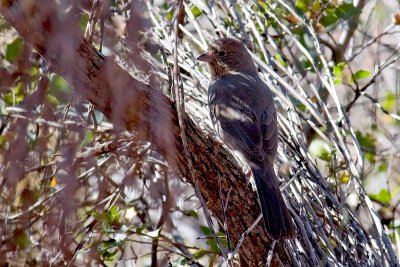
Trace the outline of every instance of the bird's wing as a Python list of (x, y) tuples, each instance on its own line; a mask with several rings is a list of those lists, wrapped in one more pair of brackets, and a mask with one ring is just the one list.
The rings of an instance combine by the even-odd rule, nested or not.
[(273, 103), (272, 102), (272, 97), (271, 97), (267, 106), (265, 111), (264, 112), (263, 110), (261, 122), (262, 120), (261, 130), (263, 138), (263, 145), (264, 151), (268, 154), (275, 155), (278, 143), (278, 138), (277, 117), (275, 107)]
[(262, 126), (262, 110), (260, 113), (259, 101), (254, 101), (257, 97), (257, 90), (254, 90), (256, 85), (254, 79), (247, 78), (243, 76), (235, 76), (233, 75), (216, 81), (211, 84), (209, 90), (209, 104), (211, 117), (215, 129), (219, 136), (229, 145), (239, 150), (246, 155), (255, 158), (263, 159), (263, 136), (261, 128)]

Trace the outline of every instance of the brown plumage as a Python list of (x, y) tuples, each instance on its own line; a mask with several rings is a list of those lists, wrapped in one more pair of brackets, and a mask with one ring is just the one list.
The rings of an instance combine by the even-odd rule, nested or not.
[(242, 153), (250, 166), (252, 170), (260, 200), (261, 207), (267, 232), (274, 239), (293, 239), (296, 235), (295, 228), (280, 191), (278, 181), (273, 168), (278, 142), (278, 133), (276, 112), (272, 95), (268, 87), (258, 75), (256, 67), (250, 55), (241, 41), (231, 38), (221, 38), (210, 45), (207, 52), (201, 55), (197, 59), (208, 63), (211, 79), (208, 94), (208, 102), (212, 121), (216, 132), (228, 146)]

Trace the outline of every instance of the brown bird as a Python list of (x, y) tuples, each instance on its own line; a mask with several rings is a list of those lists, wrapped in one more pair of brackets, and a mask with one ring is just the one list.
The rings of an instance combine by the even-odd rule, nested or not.
[(220, 137), (229, 147), (242, 153), (252, 170), (260, 201), (261, 208), (267, 232), (274, 240), (295, 238), (296, 234), (294, 224), (280, 192), (278, 180), (273, 169), (275, 157), (277, 152), (278, 138), (277, 117), (272, 94), (267, 86), (258, 75), (256, 67), (249, 53), (241, 41), (231, 38), (222, 38), (212, 43), (209, 47), (207, 52), (199, 56), (197, 60), (207, 62), (211, 76), (211, 81), (208, 91), (208, 104), (213, 125), (215, 130)]

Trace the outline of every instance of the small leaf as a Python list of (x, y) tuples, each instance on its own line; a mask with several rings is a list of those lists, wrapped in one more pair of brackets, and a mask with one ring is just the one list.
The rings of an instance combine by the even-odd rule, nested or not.
[(72, 94), (69, 83), (64, 79), (60, 76), (56, 74), (53, 74), (49, 82), (49, 94), (54, 96), (60, 104), (66, 104), (69, 100)]
[(118, 245), (118, 243), (113, 239), (109, 239), (111, 240), (106, 240), (101, 243), (101, 250), (107, 250), (111, 248), (117, 247)]
[(340, 174), (339, 179), (341, 183), (346, 184), (349, 182), (350, 178), (349, 174), (346, 172), (344, 172)]
[(396, 106), (397, 99), (396, 94), (390, 91), (388, 91), (382, 103), (382, 107), (387, 110), (390, 111)]
[(172, 19), (174, 14), (173, 11), (170, 11), (166, 13), (165, 18), (167, 20), (171, 20)]
[(9, 26), (6, 21), (5, 21), (3, 17), (0, 16), (0, 31), (4, 31), (2, 30), (9, 28)]
[(95, 135), (93, 130), (86, 130), (84, 140), (82, 142), (82, 146), (85, 146), (91, 143), (94, 139)]
[(374, 150), (375, 148), (375, 140), (371, 134), (369, 133), (363, 135), (361, 131), (356, 131), (356, 137), (361, 147), (368, 150)]
[(29, 69), (29, 73), (32, 78), (35, 79), (38, 77), (39, 73), (39, 68), (37, 66), (33, 66)]
[(355, 7), (352, 3), (347, 3), (345, 2), (339, 6), (335, 9), (335, 14), (340, 18), (344, 20), (346, 20), (352, 17), (361, 13), (361, 10)]
[(17, 37), (14, 41), (7, 45), (5, 53), (5, 57), (9, 62), (13, 63), (19, 58), (22, 53), (23, 47), (23, 40), (19, 37)]
[(192, 209), (192, 210), (189, 211), (190, 216), (196, 219), (199, 219), (199, 216), (197, 211)]
[(200, 9), (196, 6), (194, 5), (191, 9), (192, 14), (196, 17), (200, 16), (202, 13)]
[(16, 230), (13, 235), (13, 241), (19, 248), (24, 249), (28, 247), (29, 245), (29, 237), (26, 232), (25, 230)]
[(110, 251), (111, 248), (119, 246), (118, 245), (118, 243), (114, 240), (113, 239), (108, 241), (103, 241), (101, 245), (101, 254), (102, 258), (106, 261), (113, 261), (116, 257), (118, 253), (118, 249), (113, 249), (115, 250)]
[(312, 4), (312, 8), (311, 8), (314, 13), (316, 13), (320, 12), (321, 6), (320, 0), (315, 0)]
[(108, 217), (108, 221), (110, 225), (112, 225), (118, 222), (120, 217), (120, 214), (118, 206), (113, 205), (107, 213)]
[(385, 162), (384, 162), (380, 164), (378, 168), (378, 171), (381, 172), (387, 172), (388, 168), (388, 164)]
[(323, 160), (328, 162), (331, 161), (332, 157), (332, 154), (329, 152), (324, 152), (326, 151), (322, 152), (319, 156), (319, 158)]
[(375, 163), (376, 162), (375, 158), (375, 154), (370, 152), (368, 152), (364, 154), (364, 158), (368, 161), (372, 163)]
[(328, 144), (324, 141), (320, 139), (314, 139), (310, 144), (309, 148), (309, 152), (313, 157), (317, 157), (325, 161), (330, 162), (332, 157), (331, 149), (330, 148)]
[(139, 234), (143, 234), (148, 226), (146, 223), (144, 224), (143, 224), (136, 228), (136, 233)]
[(50, 185), (53, 189), (57, 184), (57, 181), (56, 176), (53, 176), (50, 180)]
[(279, 53), (276, 53), (275, 56), (274, 56), (277, 61), (281, 65), (284, 67), (285, 67), (287, 66), (285, 62)]
[(188, 263), (191, 262), (191, 259), (187, 257), (182, 257), (182, 258), (179, 262), (180, 265), (178, 266), (187, 266)]
[(306, 104), (305, 106), (303, 103), (300, 103), (296, 104), (296, 107), (302, 112), (308, 111), (307, 110)]
[(311, 0), (297, 0), (295, 5), (297, 9), (298, 9), (303, 12), (304, 12), (308, 11), (311, 4)]
[(358, 70), (357, 72), (353, 74), (353, 75), (349, 81), (351, 83), (357, 80), (363, 79), (368, 77), (369, 76), (371, 72), (368, 70)]
[(6, 104), (10, 106), (14, 105), (15, 96), (14, 95), (11, 91), (10, 93), (5, 94), (4, 96), (4, 100)]
[(212, 234), (212, 233), (209, 227), (207, 226), (201, 225), (200, 228), (203, 234), (208, 236)]
[(383, 189), (377, 194), (369, 194), (369, 198), (370, 196), (371, 200), (374, 200), (380, 202), (384, 204), (390, 205), (391, 203), (391, 195), (389, 191), (385, 189)]
[(204, 250), (200, 250), (195, 253), (193, 255), (195, 259), (199, 259), (203, 257), (204, 256), (209, 254), (210, 253)]
[(60, 76), (56, 74), (54, 75), (52, 75), (49, 85), (50, 89), (50, 92), (54, 94), (55, 95), (59, 94), (63, 92), (69, 88), (69, 85), (67, 81)]
[(23, 101), (25, 94), (23, 89), (23, 85), (20, 81), (15, 87), (10, 90), (12, 91), (4, 95), (4, 101), (9, 105), (16, 105)]
[(335, 9), (333, 8), (326, 8), (324, 14), (320, 20), (319, 23), (320, 23), (324, 26), (327, 27), (335, 23), (339, 20), (338, 16), (335, 13)]
[(48, 94), (47, 96), (46, 94), (46, 99), (49, 104), (55, 107), (56, 107), (60, 104), (58, 100), (55, 96)]
[(89, 20), (89, 15), (85, 13), (84, 12), (80, 19), (80, 27), (82, 32), (85, 32), (86, 30), (87, 25)]
[(340, 62), (342, 63), (338, 63), (335, 67), (334, 65), (332, 72), (334, 76), (334, 84), (341, 84), (343, 79), (343, 71), (346, 65), (344, 64), (346, 63)]

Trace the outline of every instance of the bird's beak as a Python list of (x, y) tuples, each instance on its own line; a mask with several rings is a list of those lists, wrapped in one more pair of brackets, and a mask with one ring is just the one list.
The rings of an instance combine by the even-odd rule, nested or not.
[(211, 62), (213, 59), (212, 55), (208, 52), (206, 52), (202, 54), (197, 57), (197, 59), (198, 61)]

